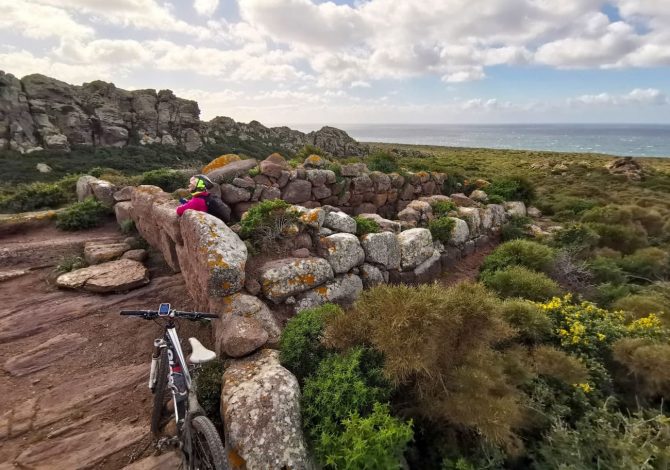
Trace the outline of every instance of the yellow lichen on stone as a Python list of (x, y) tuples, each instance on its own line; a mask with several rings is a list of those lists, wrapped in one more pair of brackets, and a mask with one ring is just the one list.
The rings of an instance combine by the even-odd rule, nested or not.
[(232, 162), (241, 160), (239, 156), (235, 154), (225, 154), (220, 156), (213, 160), (202, 169), (202, 173), (208, 173), (212, 171), (227, 165)]
[(313, 154), (308, 156), (305, 162), (306, 163), (313, 165), (319, 165), (323, 161), (322, 157), (318, 155)]

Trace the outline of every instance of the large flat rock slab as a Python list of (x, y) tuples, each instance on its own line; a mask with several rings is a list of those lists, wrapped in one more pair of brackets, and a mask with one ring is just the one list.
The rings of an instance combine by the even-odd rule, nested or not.
[(176, 452), (167, 452), (160, 455), (146, 457), (122, 468), (122, 470), (177, 470), (181, 468), (181, 460)]
[(333, 279), (334, 275), (333, 269), (328, 261), (322, 258), (314, 257), (310, 258), (288, 258), (277, 260), (267, 263), (261, 268), (260, 281), (264, 295), (273, 302), (278, 303), (289, 297), (311, 289)]
[(76, 270), (69, 273), (63, 274), (57, 278), (56, 283), (58, 287), (70, 289), (81, 289), (97, 293), (122, 292), (134, 289), (140, 287), (149, 283), (149, 276), (147, 268), (141, 263), (128, 259), (120, 259)]
[(46, 368), (75, 350), (88, 341), (86, 338), (77, 333), (71, 333), (69, 334), (60, 334), (37, 346), (25, 352), (9, 358), (4, 364), (4, 370), (14, 376), (22, 376), (30, 374)]

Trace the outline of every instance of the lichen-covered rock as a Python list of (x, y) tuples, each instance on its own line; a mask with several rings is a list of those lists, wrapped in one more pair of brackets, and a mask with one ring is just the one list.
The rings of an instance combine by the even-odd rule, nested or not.
[(512, 216), (517, 216), (522, 217), (527, 215), (527, 210), (524, 202), (520, 201), (509, 201), (504, 204), (507, 213)]
[(348, 272), (350, 269), (363, 263), (365, 259), (365, 253), (362, 248), (358, 239), (355, 235), (347, 233), (337, 233), (327, 237), (321, 238), (319, 243), (324, 257), (330, 264), (336, 274)]
[(227, 182), (232, 182), (233, 178), (247, 175), (251, 169), (255, 168), (258, 164), (257, 160), (252, 159), (233, 161), (219, 168), (214, 169), (206, 173), (206, 174), (214, 183), (219, 184)]
[(421, 219), (421, 213), (410, 207), (407, 207), (398, 213), (398, 220), (405, 223), (408, 226), (415, 227)]
[(492, 212), (492, 225), (495, 227), (499, 227), (505, 222), (506, 218), (506, 213), (505, 209), (502, 205), (496, 204), (490, 204), (486, 207)]
[(84, 248), (84, 260), (90, 265), (95, 265), (120, 258), (125, 252), (130, 250), (131, 248), (128, 244), (124, 243), (91, 244), (87, 243)]
[(470, 237), (474, 237), (479, 233), (481, 224), (480, 214), (478, 209), (474, 207), (459, 207), (458, 210), (459, 217), (464, 219), (468, 225), (470, 233)]
[(396, 233), (400, 233), (401, 229), (401, 226), (399, 222), (391, 220), (384, 218), (379, 215), (375, 213), (364, 213), (359, 215), (360, 217), (371, 220), (375, 221), (379, 225), (381, 230)]
[(300, 311), (327, 303), (333, 303), (344, 306), (350, 306), (360, 295), (363, 289), (363, 283), (360, 277), (354, 274), (349, 273), (337, 277), (333, 280), (301, 295), (298, 300), (296, 306), (296, 311)]
[(487, 208), (479, 209), (480, 227), (481, 231), (488, 232), (492, 228), (493, 224), (494, 217), (493, 210), (489, 207), (485, 207)]
[(542, 215), (541, 211), (537, 208), (532, 206), (527, 208), (527, 214), (529, 217), (536, 218), (540, 218)]
[(262, 266), (260, 274), (260, 281), (264, 295), (273, 302), (278, 303), (291, 296), (304, 292), (320, 285), (334, 278), (333, 269), (328, 261), (322, 258), (313, 257), (311, 258), (288, 258), (272, 261)]
[(119, 225), (123, 222), (127, 220), (132, 220), (131, 212), (132, 208), (132, 203), (129, 201), (122, 201), (114, 205), (114, 210), (117, 222)]
[(126, 186), (118, 190), (113, 194), (113, 198), (115, 202), (117, 202), (130, 201), (132, 196), (132, 192), (134, 188), (131, 186)]
[(460, 245), (466, 242), (470, 237), (470, 231), (467, 223), (465, 220), (458, 218), (451, 218), (454, 222), (454, 226), (452, 230), (451, 238), (449, 241), (449, 245)]
[(277, 320), (265, 303), (253, 295), (249, 295), (241, 293), (237, 293), (222, 299), (213, 299), (210, 303), (209, 311), (219, 314), (219, 318), (213, 321), (213, 328), (216, 341), (216, 351), (218, 355), (221, 351), (222, 342), (221, 338), (223, 333), (228, 327), (228, 322), (234, 317), (252, 318), (258, 322), (267, 334), (266, 343), (266, 347), (277, 347), (281, 334), (281, 329)]
[(97, 181), (97, 178), (90, 175), (83, 175), (76, 181), (76, 192), (78, 201), (82, 201), (89, 197), (93, 197), (93, 190), (90, 185), (91, 182)]
[(309, 182), (315, 187), (323, 186), (327, 184), (335, 183), (336, 179), (336, 175), (332, 170), (314, 169), (308, 169), (306, 172), (306, 177)]
[(459, 207), (472, 207), (476, 206), (475, 201), (461, 193), (455, 193), (450, 196), (455, 205)]
[(58, 287), (72, 289), (82, 289), (97, 293), (122, 292), (140, 287), (149, 283), (148, 270), (140, 263), (136, 261), (125, 259), (120, 259), (80, 269), (60, 275), (55, 282)]
[(308, 209), (304, 207), (298, 206), (293, 207), (300, 213), (299, 220), (305, 225), (314, 229), (319, 230), (322, 226), (324, 222), (326, 215), (324, 211), (320, 208)]
[(202, 173), (206, 174), (223, 167), (233, 162), (241, 160), (239, 156), (235, 154), (224, 154), (214, 159), (209, 163), (202, 168)]
[(345, 213), (337, 211), (331, 211), (326, 214), (323, 226), (336, 232), (356, 234), (357, 225), (354, 219)]
[(365, 263), (360, 268), (360, 276), (362, 280), (364, 288), (370, 288), (380, 284), (384, 283), (384, 278), (382, 273), (379, 268), (371, 264)]
[(341, 166), (341, 175), (345, 177), (356, 177), (360, 176), (369, 172), (367, 166), (363, 163), (355, 163), (351, 164), (346, 164)]
[(245, 202), (251, 200), (251, 193), (247, 190), (243, 188), (230, 184), (225, 183), (221, 185), (221, 198), (226, 204), (233, 205), (240, 202)]
[(387, 270), (395, 270), (400, 268), (400, 262), (401, 258), (400, 245), (398, 239), (394, 233), (388, 232), (365, 234), (361, 238), (361, 244), (364, 250), (366, 262), (383, 265)]
[(258, 320), (253, 318), (238, 316), (232, 316), (226, 323), (224, 328), (220, 335), (217, 335), (216, 350), (219, 355), (224, 354), (230, 357), (238, 358), (250, 354), (265, 345), (268, 338), (268, 334)]
[(318, 155), (312, 154), (307, 157), (304, 161), (303, 166), (306, 168), (321, 168), (325, 167), (328, 163), (328, 161), (322, 157)]
[(480, 202), (485, 203), (488, 199), (488, 195), (484, 191), (478, 189), (474, 191), (470, 194), (470, 198), (478, 202)]
[(183, 273), (189, 281), (187, 285), (191, 294), (198, 304), (208, 306), (210, 297), (218, 298), (230, 295), (242, 289), (245, 278), (245, 266), (247, 258), (247, 249), (243, 241), (222, 221), (207, 213), (195, 211), (186, 211), (181, 219), (181, 232), (184, 243), (184, 248), (178, 251), (180, 265)]
[(309, 470), (313, 468), (302, 431), (300, 408), (300, 388), (297, 380), (290, 372), (280, 365), (278, 351), (262, 350), (244, 359), (231, 360), (224, 373), (221, 397), (221, 416), (224, 423), (225, 443), (231, 469), (298, 470)]
[(433, 243), (431, 234), (429, 230), (424, 228), (413, 228), (400, 233), (397, 237), (400, 246), (401, 260), (401, 267), (404, 271), (412, 269), (416, 267), (433, 255)]
[(113, 196), (116, 191), (116, 187), (109, 182), (104, 180), (97, 179), (88, 183), (91, 189), (96, 200), (97, 200), (103, 205), (110, 208), (114, 205), (115, 201)]

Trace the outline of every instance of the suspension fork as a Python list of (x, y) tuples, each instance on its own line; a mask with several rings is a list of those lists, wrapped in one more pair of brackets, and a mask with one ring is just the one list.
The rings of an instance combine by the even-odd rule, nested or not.
[(151, 390), (153, 392), (155, 388), (157, 380), (158, 365), (159, 357), (160, 359), (161, 350), (167, 346), (166, 340), (162, 339), (155, 339), (154, 342), (154, 348), (152, 354), (149, 379), (148, 386)]

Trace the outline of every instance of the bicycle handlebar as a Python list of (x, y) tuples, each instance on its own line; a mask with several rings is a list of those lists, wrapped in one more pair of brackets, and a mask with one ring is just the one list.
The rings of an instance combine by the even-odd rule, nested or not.
[(160, 316), (157, 310), (122, 310), (119, 315), (128, 316), (136, 316), (141, 317), (146, 320), (150, 320), (161, 317), (176, 318), (182, 318), (190, 320), (211, 319), (219, 318), (218, 315), (209, 313), (199, 312), (190, 312), (171, 310), (168, 315)]

